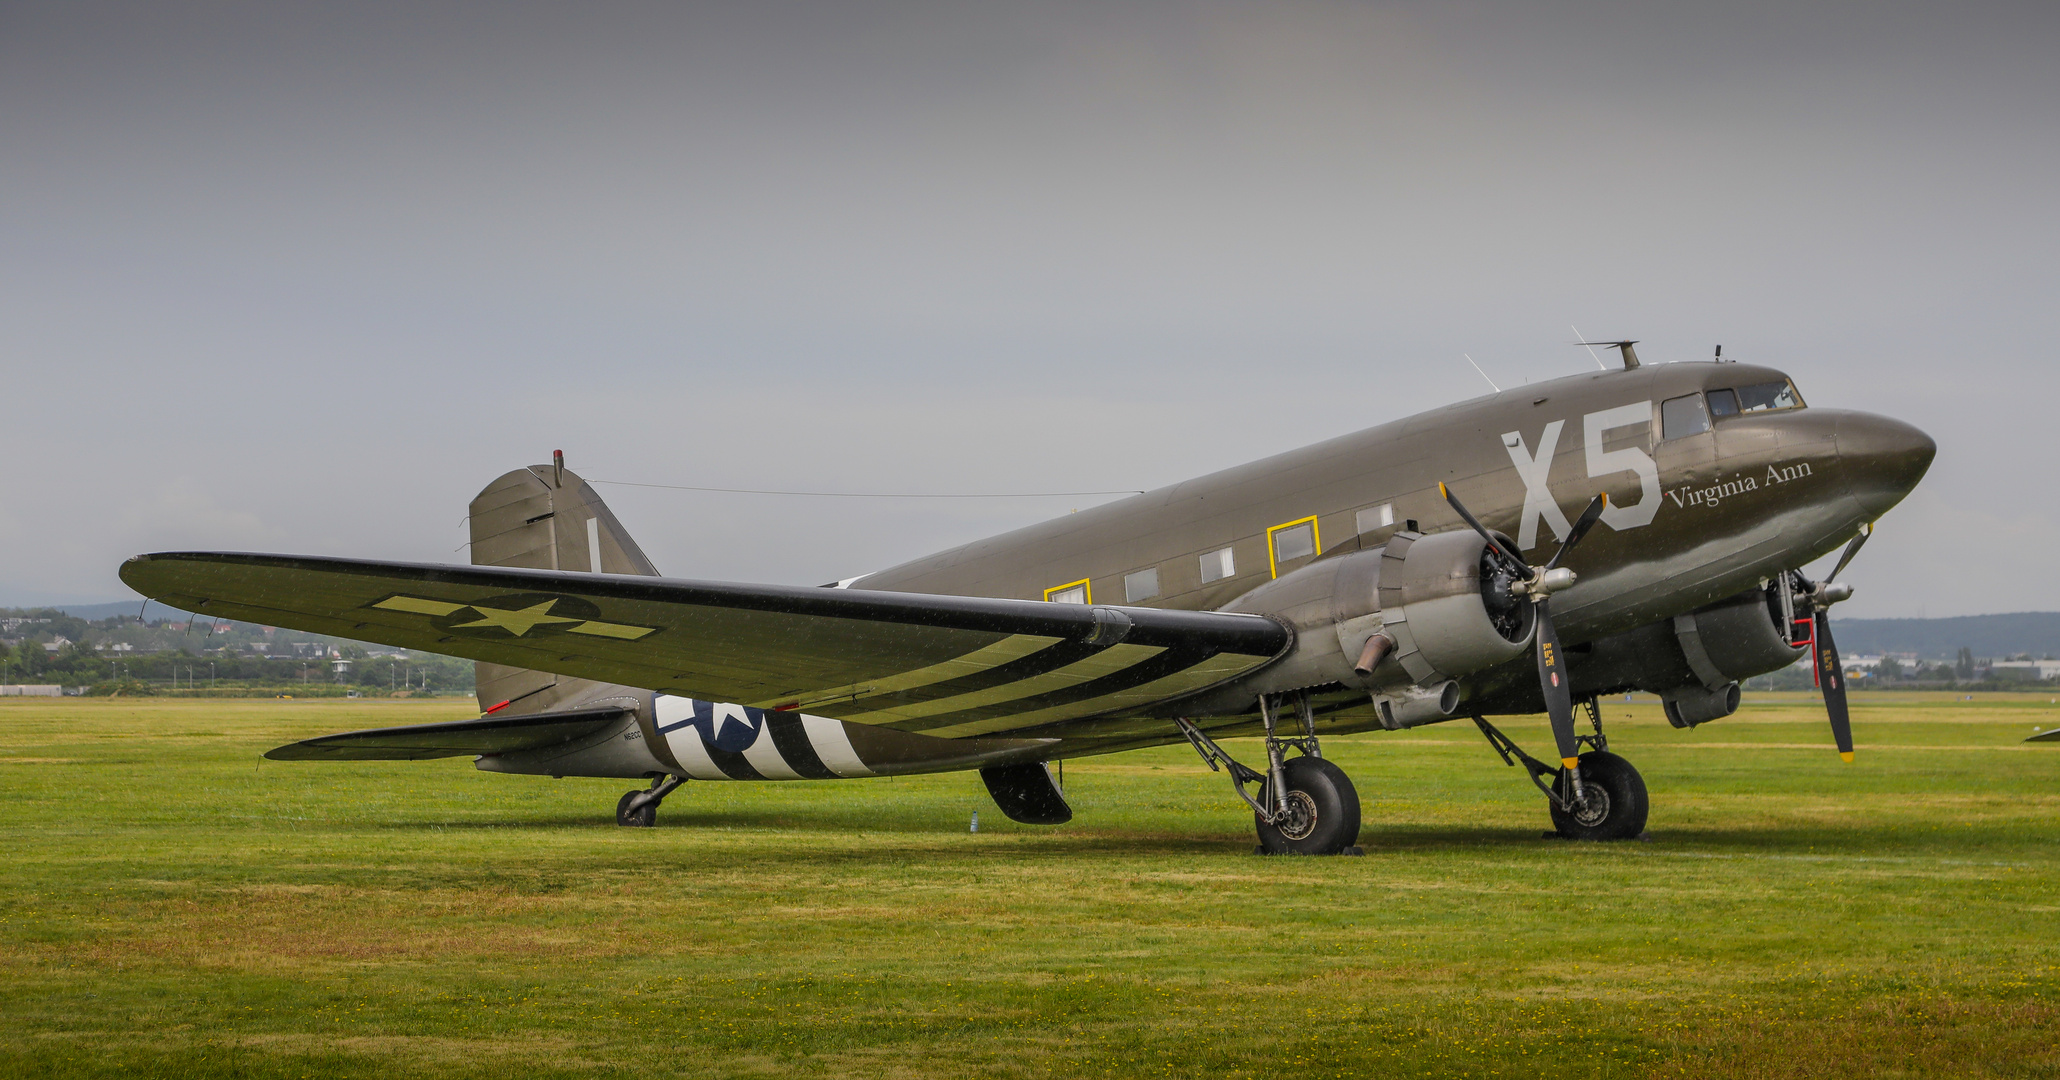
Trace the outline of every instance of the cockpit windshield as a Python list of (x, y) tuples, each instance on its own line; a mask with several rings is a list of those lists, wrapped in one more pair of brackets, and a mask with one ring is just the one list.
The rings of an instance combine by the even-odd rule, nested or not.
[(1805, 408), (1805, 403), (1790, 381), (1785, 379), (1726, 389), (1708, 391), (1709, 411), (1713, 416), (1720, 417), (1746, 413)]

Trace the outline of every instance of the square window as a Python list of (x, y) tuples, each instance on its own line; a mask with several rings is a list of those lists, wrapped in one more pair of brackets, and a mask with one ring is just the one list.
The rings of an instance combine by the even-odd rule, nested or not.
[(1382, 504), (1378, 506), (1358, 510), (1356, 517), (1356, 533), (1365, 534), (1393, 525), (1395, 520), (1392, 504)]
[(1273, 544), (1274, 557), (1276, 564), (1310, 557), (1316, 554), (1316, 541), (1313, 521), (1304, 521), (1270, 531), (1270, 538)]
[(1157, 568), (1144, 569), (1124, 576), (1125, 596), (1126, 603), (1136, 603), (1154, 598), (1160, 595), (1160, 589)]
[(1709, 430), (1709, 420), (1701, 394), (1692, 394), (1663, 401), (1661, 410), (1663, 438), (1672, 439), (1703, 432)]
[(1049, 602), (1075, 604), (1089, 604), (1088, 582), (1082, 581), (1047, 590), (1044, 598)]
[(1233, 553), (1231, 548), (1227, 547), (1204, 555), (1200, 559), (1202, 580), (1205, 584), (1233, 577), (1235, 573)]

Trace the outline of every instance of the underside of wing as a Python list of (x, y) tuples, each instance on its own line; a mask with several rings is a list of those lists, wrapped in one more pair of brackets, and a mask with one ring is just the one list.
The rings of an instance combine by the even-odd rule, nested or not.
[(263, 756), (275, 760), (413, 760), (536, 750), (573, 742), (617, 725), (631, 712), (621, 708), (609, 708), (364, 730), (320, 737), (275, 748)]
[(147, 596), (195, 612), (775, 710), (805, 709), (811, 714), (942, 737), (989, 735), (1090, 717), (1134, 715), (1254, 670), (1286, 651), (1292, 636), (1283, 625), (1262, 616), (908, 593), (722, 583), (514, 568), (408, 564), (238, 553), (165, 553), (132, 558), (122, 569), (123, 581)]

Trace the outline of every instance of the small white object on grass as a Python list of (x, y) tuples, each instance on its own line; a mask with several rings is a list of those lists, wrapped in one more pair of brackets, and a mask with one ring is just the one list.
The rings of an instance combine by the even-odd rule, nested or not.
[(977, 833), (979, 828), (978, 821), (978, 813), (976, 811), (972, 813), (969, 832), (973, 833)]

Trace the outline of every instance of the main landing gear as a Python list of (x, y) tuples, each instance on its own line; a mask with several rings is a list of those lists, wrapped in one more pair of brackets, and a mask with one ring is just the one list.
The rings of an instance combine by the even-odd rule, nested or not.
[[(1188, 719), (1176, 717), (1174, 721), (1212, 771), (1227, 768), (1237, 795), (1254, 809), (1259, 854), (1361, 854), (1356, 842), (1361, 824), (1360, 802), (1353, 784), (1341, 769), (1322, 758), (1311, 708), (1306, 695), (1296, 694), (1294, 698), (1301, 735), (1279, 736), (1275, 703), (1263, 695), (1259, 701), (1269, 770), (1263, 774), (1237, 762)], [(1256, 798), (1245, 789), (1248, 783), (1260, 784)], [(1298, 753), (1292, 759), (1285, 756), (1290, 748)]]
[(648, 790), (633, 790), (625, 793), (618, 802), (617, 813), (617, 822), (619, 826), (647, 828), (654, 827), (658, 808), (663, 799), (685, 782), (685, 778), (678, 776), (661, 776), (653, 778)]
[(1589, 697), (1584, 703), (1595, 733), (1575, 736), (1581, 748), (1576, 769), (1556, 768), (1530, 756), (1479, 714), (1472, 717), (1483, 734), (1508, 765), (1522, 764), (1535, 785), (1546, 795), (1555, 836), (1578, 840), (1627, 840), (1643, 835), (1649, 812), (1648, 795), (1641, 776), (1627, 760), (1609, 752), (1602, 730), (1598, 700)]

